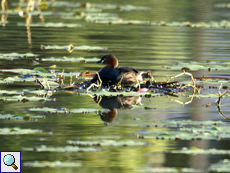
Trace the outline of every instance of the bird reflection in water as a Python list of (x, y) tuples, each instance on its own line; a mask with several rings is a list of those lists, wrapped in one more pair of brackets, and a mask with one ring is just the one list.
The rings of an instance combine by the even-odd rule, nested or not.
[(96, 103), (101, 107), (105, 109), (109, 109), (109, 111), (108, 112), (104, 112), (100, 113), (100, 117), (102, 121), (107, 122), (112, 122), (116, 116), (117, 114), (117, 109), (125, 109), (130, 110), (135, 105), (142, 105), (141, 101), (141, 97), (137, 96), (122, 96), (124, 97), (118, 96), (96, 96), (93, 98)]

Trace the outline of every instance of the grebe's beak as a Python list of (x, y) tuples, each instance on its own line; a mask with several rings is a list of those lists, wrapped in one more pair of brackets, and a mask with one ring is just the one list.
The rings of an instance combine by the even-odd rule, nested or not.
[(96, 63), (100, 63), (105, 64), (105, 61), (103, 60), (99, 60), (101, 61), (97, 61)]

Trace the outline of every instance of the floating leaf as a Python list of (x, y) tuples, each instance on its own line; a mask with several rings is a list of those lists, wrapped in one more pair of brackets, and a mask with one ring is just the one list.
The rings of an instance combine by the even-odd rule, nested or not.
[[(158, 121), (148, 122), (153, 124), (155, 124), (149, 127), (155, 127), (157, 124), (157, 127), (167, 127), (171, 128), (176, 127), (176, 128), (186, 126), (191, 126), (196, 125), (194, 126), (201, 125), (209, 126), (214, 125), (221, 125), (225, 126), (230, 125), (230, 122), (218, 121), (213, 121), (209, 120), (205, 121), (201, 121), (185, 120), (156, 120)], [(143, 127), (142, 125), (141, 127)]]
[(4, 90), (0, 90), (0, 95), (7, 94), (7, 95), (11, 95), (20, 94), (20, 96), (23, 92), (24, 91), (19, 91), (13, 90), (15, 91)]
[[(81, 46), (76, 46), (72, 49), (75, 50), (107, 50), (107, 47), (91, 46), (83, 45)], [(52, 45), (53, 46), (49, 45), (47, 46), (41, 45), (41, 49), (44, 50), (67, 50), (68, 48), (68, 46), (64, 46)]]
[(15, 120), (25, 120), (27, 121), (31, 119), (41, 119), (46, 117), (43, 115), (34, 115), (20, 114), (10, 115), (12, 114), (0, 114), (0, 119)]
[(98, 13), (92, 12), (77, 12), (77, 14), (73, 15), (62, 15), (62, 18), (65, 19), (72, 19), (70, 20), (77, 19), (85, 19), (86, 21), (89, 20), (114, 20), (121, 19), (117, 16), (119, 15), (115, 13), (100, 13), (96, 12)]
[(215, 61), (199, 62), (193, 61), (189, 61), (191, 62), (178, 62), (175, 64), (171, 66), (163, 66), (166, 68), (176, 70), (182, 70), (183, 68), (187, 68), (192, 71), (201, 70), (209, 70), (210, 72), (210, 69), (225, 70), (229, 70), (229, 64), (230, 66), (229, 62), (223, 61), (224, 62), (217, 61), (219, 62)]
[(44, 131), (37, 129), (23, 129), (15, 127), (16, 128), (0, 128), (0, 135), (15, 135), (30, 134), (41, 133)]
[(43, 73), (47, 73), (48, 71), (42, 67), (37, 67), (33, 69), (35, 70), (34, 71)]
[[(206, 93), (208, 94), (203, 94), (189, 95), (189, 97), (203, 98), (219, 98), (219, 94), (217, 93)], [(230, 94), (225, 94), (223, 97), (223, 98), (230, 97)]]
[(97, 146), (97, 145), (102, 146), (130, 146), (149, 145), (149, 143), (148, 142), (136, 141), (132, 140), (122, 141), (109, 140), (95, 141), (77, 141), (79, 140), (75, 141), (69, 140), (68, 139), (67, 144), (76, 145)]
[(184, 147), (180, 150), (176, 150), (168, 151), (168, 153), (173, 153), (188, 154), (205, 154), (220, 155), (228, 155), (230, 154), (230, 150), (216, 149), (215, 148), (211, 149), (207, 149), (191, 148)]
[(100, 60), (99, 58), (88, 58), (86, 59), (82, 57), (74, 58), (75, 57), (70, 58), (66, 57), (58, 58), (50, 57), (52, 58), (43, 58), (42, 61), (50, 61), (65, 62), (96, 62)]
[(31, 162), (25, 162), (24, 161), (23, 166), (30, 167), (43, 167), (45, 168), (50, 167), (54, 168), (69, 167), (67, 168), (74, 167), (80, 167), (83, 165), (79, 162), (74, 162), (70, 161), (66, 162), (56, 161), (51, 162), (47, 161), (33, 161)]
[(19, 76), (16, 76), (12, 77), (8, 77), (3, 80), (7, 83), (19, 82), (20, 81), (21, 83), (22, 79), (22, 78), (17, 77)]
[(230, 160), (226, 159), (222, 160), (217, 163), (213, 164), (208, 168), (208, 172), (229, 172), (230, 168)]
[(91, 147), (83, 147), (73, 146), (57, 147), (48, 147), (44, 145), (40, 145), (42, 146), (31, 148), (22, 148), (23, 151), (29, 151), (44, 152), (95, 152), (100, 151), (100, 149)]
[(193, 27), (210, 28), (223, 28), (230, 27), (230, 22), (226, 20), (221, 20), (223, 21), (220, 21), (216, 22), (218, 21), (202, 22), (193, 23), (191, 22), (166, 22), (162, 21), (158, 22), (151, 22), (151, 25), (156, 26), (162, 26), (179, 27)]
[(54, 7), (68, 7), (75, 8), (79, 7), (83, 8), (83, 7), (87, 9), (103, 9), (103, 10), (108, 9), (121, 10), (126, 11), (130, 11), (145, 10), (143, 11), (150, 9), (149, 7), (137, 6), (131, 5), (129, 4), (125, 5), (109, 4), (97, 4), (86, 2), (88, 3), (77, 3), (73, 2), (59, 1), (54, 1), (56, 2), (51, 5)]
[(39, 56), (38, 55), (31, 53), (22, 54), (16, 53), (10, 53), (8, 54), (0, 54), (0, 59), (5, 59), (10, 60), (22, 58), (33, 57)]
[(4, 102), (13, 101), (23, 102), (26, 103), (24, 102), (35, 101), (53, 101), (56, 99), (52, 99), (48, 97), (42, 97), (44, 98), (40, 97), (36, 97), (34, 96), (30, 97), (19, 95), (15, 95), (17, 96), (8, 97), (8, 96), (0, 98), (1, 101), (6, 101)]
[(83, 27), (83, 25), (79, 24), (74, 24), (60, 23), (41, 23), (29, 24), (21, 23), (17, 23), (18, 26), (23, 26), (38, 27), (65, 27), (72, 28)]
[(140, 93), (131, 91), (127, 92), (110, 92), (106, 91), (103, 89), (96, 92), (92, 91), (89, 92), (89, 93), (94, 95), (109, 96), (144, 96), (146, 95), (150, 97), (159, 96), (163, 95), (163, 93), (152, 93), (148, 92)]
[(149, 25), (150, 23), (150, 21), (146, 21), (134, 20), (125, 20), (121, 18), (116, 17), (104, 18), (88, 18), (90, 17), (86, 18), (86, 21), (89, 22), (97, 23), (102, 24), (126, 24), (133, 25), (131, 24), (145, 25)]
[(219, 4), (215, 4), (214, 7), (221, 8), (230, 8), (230, 3), (223, 3)]
[[(30, 108), (27, 110), (32, 111), (40, 112), (51, 113), (98, 113), (99, 111), (98, 109), (88, 108), (84, 108), (72, 109), (60, 108), (44, 107), (42, 108)], [(108, 111), (106, 110), (99, 110), (103, 112)]]
[(165, 167), (157, 167), (151, 168), (153, 167), (149, 167), (145, 168), (132, 170), (135, 172), (139, 172), (154, 173), (201, 173), (204, 171), (202, 170), (191, 168), (181, 168)]

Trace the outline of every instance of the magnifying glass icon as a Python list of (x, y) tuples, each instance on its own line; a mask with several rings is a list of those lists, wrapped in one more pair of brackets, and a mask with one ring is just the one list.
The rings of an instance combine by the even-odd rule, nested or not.
[(15, 159), (13, 155), (9, 154), (8, 154), (4, 156), (3, 160), (4, 164), (8, 166), (12, 166), (16, 171), (18, 168), (14, 163), (15, 163)]

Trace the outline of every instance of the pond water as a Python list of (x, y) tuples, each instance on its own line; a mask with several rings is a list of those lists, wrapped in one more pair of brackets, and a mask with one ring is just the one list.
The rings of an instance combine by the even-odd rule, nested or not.
[[(160, 1), (137, 0), (119, 1), (92, 0), (88, 3), (82, 0), (76, 1), (61, 1), (57, 0), (51, 6), (51, 1), (43, 2), (39, 5), (34, 4), (34, 10), (26, 15), (19, 15), (20, 10), (25, 12), (27, 2), (12, 0), (7, 2), (9, 9), (7, 13), (2, 10), (2, 18), (0, 30), (0, 90), (1, 94), (0, 113), (0, 151), (21, 151), (22, 161), (22, 172), (129, 172), (213, 172), (218, 171), (227, 173), (230, 169), (229, 162), (230, 145), (229, 100), (230, 95), (226, 94), (219, 105), (215, 102), (218, 98), (218, 89), (222, 82), (220, 92), (224, 93), (229, 86), (230, 32), (230, 13), (228, 1), (223, 0), (201, 1), (188, 1), (170, 0)], [(193, 89), (184, 92), (167, 95), (160, 93), (151, 97), (140, 97), (135, 94), (127, 96), (125, 92), (123, 97), (95, 97), (93, 92), (57, 91), (50, 97), (35, 96), (40, 88), (33, 78), (23, 78), (26, 73), (33, 74), (33, 68), (42, 67), (47, 70), (54, 70), (61, 73), (64, 69), (66, 76), (64, 83), (68, 85), (70, 78), (70, 71), (74, 74), (89, 71), (93, 73), (97, 72), (103, 65), (94, 63), (97, 58), (110, 53), (114, 54), (118, 58), (120, 66), (130, 66), (140, 71), (151, 70), (156, 81), (166, 81), (168, 77), (182, 73), (182, 68), (186, 66), (194, 77), (211, 77), (210, 80), (197, 81), (199, 85), (203, 85), (199, 93), (193, 93)], [(181, 83), (191, 82), (190, 77), (185, 75), (173, 80), (177, 80)], [(65, 48), (72, 44), (75, 49), (70, 53)], [(73, 82), (80, 82), (85, 79), (78, 79), (73, 75)], [(63, 57), (74, 58), (68, 61), (60, 61)], [(85, 59), (77, 61), (80, 56)], [(22, 69), (15, 72), (11, 69)], [(5, 55), (11, 53), (18, 53), (14, 55)], [(51, 79), (51, 75), (44, 77)]]

